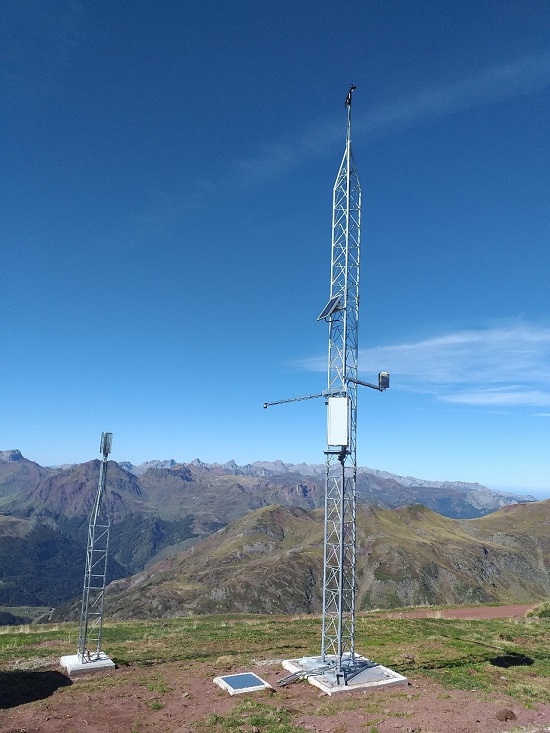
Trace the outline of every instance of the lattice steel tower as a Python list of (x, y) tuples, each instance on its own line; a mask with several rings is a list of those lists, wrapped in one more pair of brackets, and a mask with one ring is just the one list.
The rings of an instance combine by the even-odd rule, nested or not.
[(323, 595), (321, 667), (334, 669), (339, 684), (344, 684), (364, 666), (364, 657), (356, 658), (354, 645), (355, 627), (356, 561), (357, 384), (383, 391), (389, 387), (389, 373), (380, 371), (377, 385), (358, 380), (359, 272), (360, 266), (361, 188), (351, 146), (351, 118), (352, 96), (356, 87), (352, 85), (346, 98), (347, 126), (345, 150), (333, 190), (332, 247), (330, 298), (318, 319), (329, 322), (328, 377), (327, 389), (320, 394), (268, 403), (265, 406), (325, 396), (327, 405), (327, 445), (326, 452)]
[(102, 455), (97, 491), (89, 523), (86, 567), (85, 571), (77, 654), (82, 663), (97, 661), (101, 655), (101, 641), (103, 621), (103, 611), (106, 580), (110, 523), (108, 505), (105, 496), (108, 456), (111, 451), (112, 433), (106, 432), (101, 435), (100, 451)]
[(332, 250), (330, 297), (327, 316), (321, 313), (329, 322), (328, 382), (327, 387), (328, 399), (326, 469), (322, 651), (323, 661), (327, 653), (336, 655), (339, 667), (344, 653), (354, 654), (355, 578), (356, 566), (356, 458), (359, 282), (361, 211), (361, 188), (351, 146), (351, 130), (352, 86), (346, 99), (347, 117), (347, 129), (345, 149), (333, 191)]

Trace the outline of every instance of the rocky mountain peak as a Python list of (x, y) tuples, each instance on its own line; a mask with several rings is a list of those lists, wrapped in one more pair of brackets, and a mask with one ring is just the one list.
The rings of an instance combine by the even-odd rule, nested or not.
[(24, 457), (18, 449), (14, 449), (12, 450), (0, 451), (0, 461), (11, 462), (15, 462), (25, 460)]

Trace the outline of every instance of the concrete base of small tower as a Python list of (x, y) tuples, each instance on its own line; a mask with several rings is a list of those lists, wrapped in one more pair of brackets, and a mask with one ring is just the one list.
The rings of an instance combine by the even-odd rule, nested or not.
[[(337, 658), (333, 655), (328, 655), (324, 661), (321, 657), (306, 657), (295, 659), (284, 660), (281, 665), (287, 670), (292, 673), (289, 677), (289, 682), (299, 679), (306, 679), (311, 684), (316, 686), (328, 695), (338, 694), (343, 692), (364, 691), (398, 685), (408, 685), (408, 679), (397, 672), (356, 654), (353, 661), (345, 655), (342, 660), (343, 675), (337, 675), (335, 664)], [(278, 684), (283, 685), (285, 680), (280, 680)]]
[(60, 665), (67, 670), (69, 676), (85, 673), (98, 672), (115, 668), (115, 663), (103, 652), (91, 659), (83, 661), (82, 657), (77, 654), (60, 657)]

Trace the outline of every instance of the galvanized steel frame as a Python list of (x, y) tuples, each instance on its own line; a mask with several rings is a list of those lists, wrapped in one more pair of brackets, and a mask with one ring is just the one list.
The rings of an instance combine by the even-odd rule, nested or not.
[(100, 469), (97, 491), (89, 523), (86, 565), (82, 601), (77, 653), (82, 663), (95, 661), (100, 658), (103, 623), (103, 614), (109, 542), (110, 521), (108, 506), (105, 496), (108, 457), (111, 449), (112, 433), (102, 433), (100, 450), (103, 454)]
[(358, 367), (359, 275), (360, 258), (361, 188), (351, 146), (351, 90), (347, 105), (348, 112), (346, 146), (333, 191), (331, 298), (339, 295), (339, 305), (329, 318), (328, 386), (326, 394), (347, 396), (349, 416), (348, 446), (327, 445), (326, 457), (324, 561), (322, 639), (321, 655), (324, 662), (327, 655), (336, 655), (336, 673), (342, 672), (342, 656), (354, 659), (356, 562), (356, 478), (357, 384), (351, 380), (357, 380)]

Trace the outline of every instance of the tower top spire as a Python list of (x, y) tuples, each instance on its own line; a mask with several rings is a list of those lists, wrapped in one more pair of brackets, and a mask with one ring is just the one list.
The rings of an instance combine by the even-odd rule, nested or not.
[(345, 106), (347, 109), (347, 146), (349, 147), (350, 142), (351, 138), (351, 113), (352, 97), (353, 93), (356, 89), (356, 85), (351, 85), (345, 100)]
[(352, 100), (352, 93), (356, 90), (356, 86), (355, 85), (351, 85), (345, 100), (345, 106), (351, 108)]

